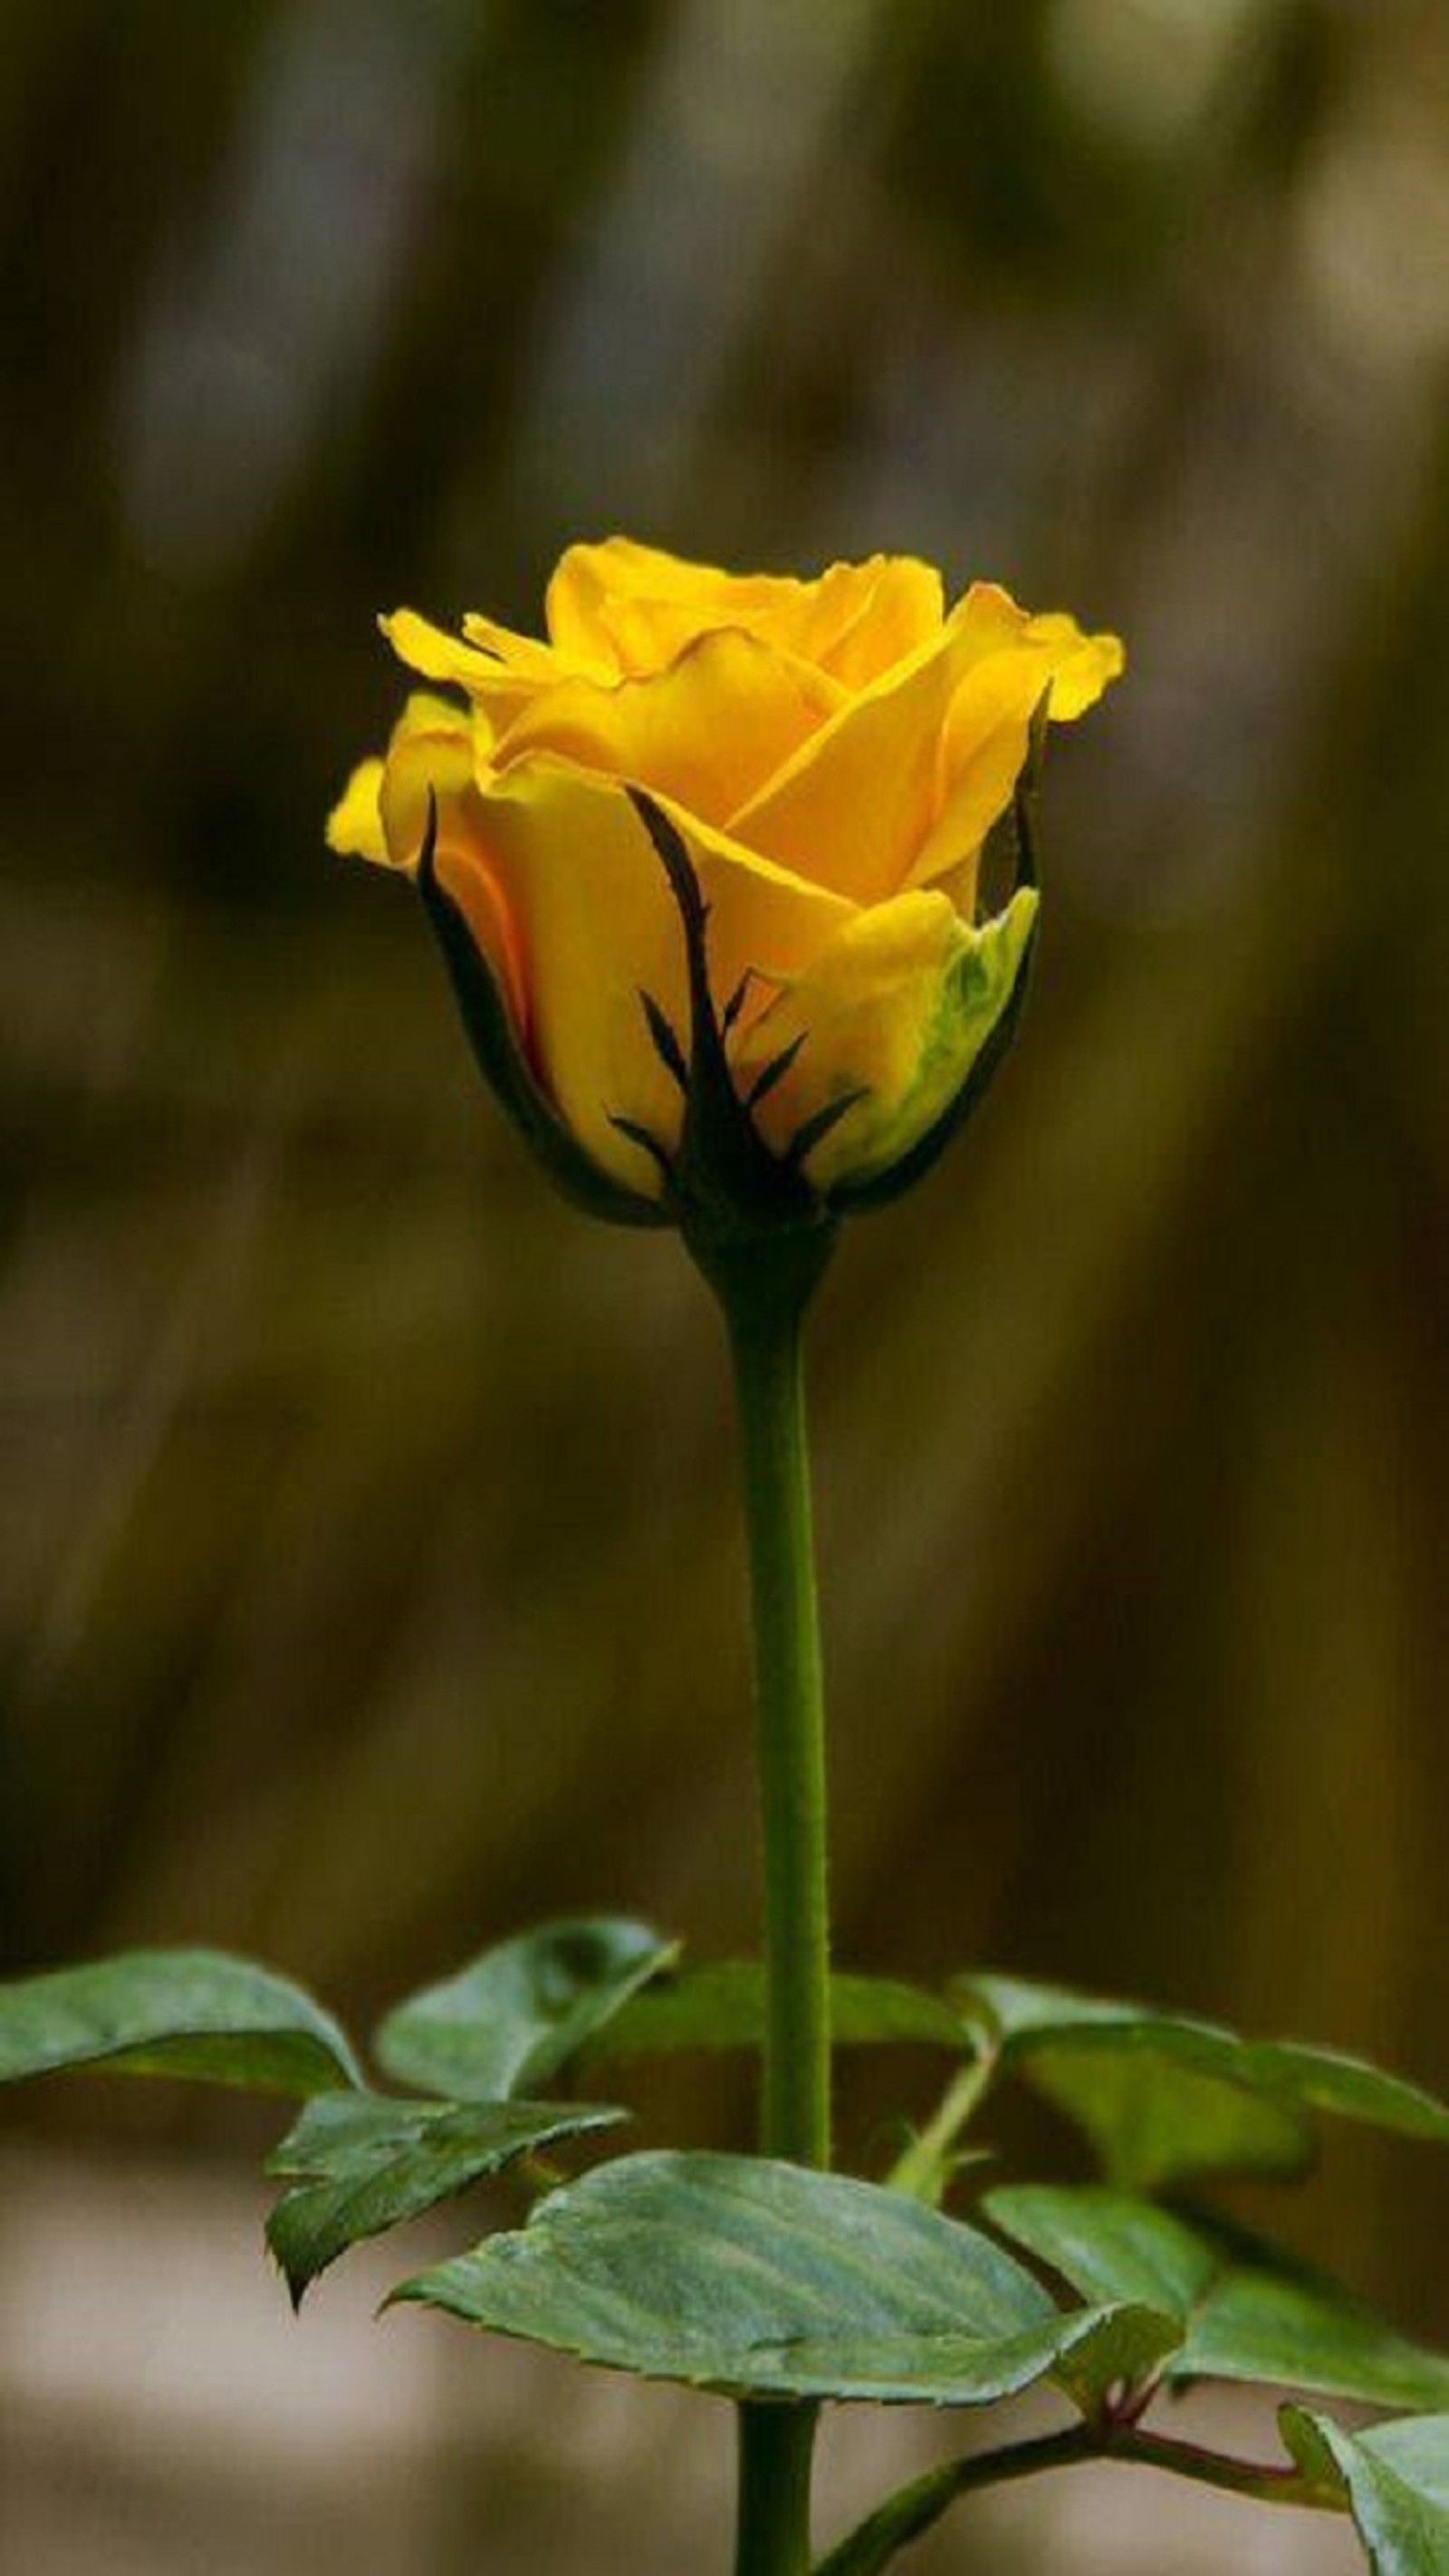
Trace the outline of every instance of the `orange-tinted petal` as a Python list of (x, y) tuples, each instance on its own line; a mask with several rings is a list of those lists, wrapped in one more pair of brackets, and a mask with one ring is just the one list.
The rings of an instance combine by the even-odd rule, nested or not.
[(480, 837), (480, 803), (476, 783), (476, 728), (465, 714), (439, 700), (420, 694), (410, 700), (376, 781), (376, 801), (382, 846), (378, 856), (407, 874), (414, 873), (427, 827), (430, 804), (436, 808), (436, 860), (439, 879), (461, 907), (479, 947), (499, 981), (520, 1037), (527, 1043), (529, 1014), (515, 926)]

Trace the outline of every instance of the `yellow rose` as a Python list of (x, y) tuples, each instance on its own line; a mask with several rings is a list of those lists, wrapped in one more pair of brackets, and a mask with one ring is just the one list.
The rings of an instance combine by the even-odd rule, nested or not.
[[(1019, 991), (1038, 899), (1024, 883), (995, 918), (976, 921), (978, 865), (987, 833), (1013, 803), (1039, 704), (1057, 721), (1082, 714), (1123, 666), (1116, 638), (1084, 635), (1067, 615), (1028, 615), (995, 585), (975, 583), (948, 612), (937, 572), (909, 557), (834, 565), (815, 580), (729, 575), (617, 537), (566, 552), (547, 589), (545, 642), (470, 615), (456, 639), (406, 609), (381, 621), (397, 654), (423, 680), (462, 692), (411, 696), (384, 755), (357, 769), (327, 826), (333, 849), (423, 875), (484, 1069), (566, 1186), (603, 1212), (648, 1223), (681, 1215), (691, 1082), (711, 1046), (761, 1159), (814, 1208), (833, 1211), (883, 1196), (933, 1154)], [(691, 940), (708, 987), (691, 992)], [(683, 919), (693, 890), (701, 917), (689, 936)]]

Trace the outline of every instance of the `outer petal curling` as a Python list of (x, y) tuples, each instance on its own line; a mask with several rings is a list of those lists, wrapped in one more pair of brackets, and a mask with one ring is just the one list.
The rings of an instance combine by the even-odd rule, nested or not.
[(546, 647), (525, 638), (510, 639), (520, 650), (508, 656), (484, 637), (506, 637), (507, 631), (470, 615), (464, 620), (465, 640), (450, 635), (409, 609), (401, 609), (381, 618), (379, 624), (401, 661), (424, 677), (462, 688), (468, 695), (475, 718), (491, 734), (556, 675), (555, 659)]
[(335, 854), (362, 857), (375, 863), (386, 864), (388, 856), (379, 807), (379, 794), (385, 766), (381, 758), (371, 756), (354, 769), (341, 796), (328, 815), (325, 830), (327, 845)]
[(401, 854), (389, 846), (383, 809), (386, 768), (403, 746), (422, 738), (437, 746), (439, 759), (446, 762), (447, 746), (462, 744), (462, 777), (471, 771), (472, 750), (466, 720), (453, 703), (420, 691), (409, 698), (390, 738), (387, 757), (367, 759), (354, 770), (341, 798), (326, 820), (327, 845), (339, 854), (360, 856), (380, 865), (407, 863), (421, 838), (426, 804), (426, 790), (404, 836), (411, 848)]
[[(1112, 677), (1110, 639), (1085, 639), (1069, 618), (1032, 620), (1004, 592), (983, 583), (965, 594), (936, 642), (895, 667), (849, 702), (730, 823), (733, 833), (798, 871), (846, 888), (859, 903), (875, 903), (970, 854), (1005, 805), (1025, 757), (1029, 715), (1058, 669), (1069, 674), (1071, 698), (1083, 704)], [(964, 782), (958, 805), (950, 801), (958, 774)], [(977, 760), (991, 736), (991, 753)]]
[[(1114, 637), (1083, 635), (1068, 617), (1030, 619), (1013, 644), (974, 663), (964, 675), (951, 703), (942, 736), (937, 809), (906, 878), (909, 885), (930, 884), (974, 858), (992, 825), (1006, 809), (1027, 757), (1032, 716), (1048, 690), (1047, 712), (1051, 721), (1070, 721), (1085, 712), (1122, 668), (1122, 647)], [(958, 907), (967, 912), (975, 868), (967, 867), (954, 881)]]
[(402, 608), (379, 617), (378, 624), (400, 661), (426, 679), (456, 685), (471, 693), (485, 690), (497, 679), (499, 666), (497, 658), (452, 635), (410, 609)]

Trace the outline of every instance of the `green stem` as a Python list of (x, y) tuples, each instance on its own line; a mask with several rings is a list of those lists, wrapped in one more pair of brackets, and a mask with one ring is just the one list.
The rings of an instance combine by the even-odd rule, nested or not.
[(1292, 2465), (1250, 2462), (1210, 2451), (1201, 2445), (1129, 2427), (1085, 2424), (992, 2451), (980, 2452), (928, 2472), (895, 2493), (819, 2563), (814, 2576), (878, 2576), (902, 2550), (932, 2527), (954, 2501), (970, 2493), (1063, 2467), (1109, 2463), (1149, 2467), (1261, 2502), (1342, 2512), (1345, 2495)]
[(886, 2186), (938, 2207), (951, 2176), (951, 2158), (958, 2137), (977, 2109), (995, 2077), (997, 2060), (994, 2052), (984, 2047), (980, 2056), (966, 2064), (953, 2079), (934, 2115), (902, 2152), (886, 2177)]
[(893, 2495), (820, 2562), (814, 2576), (878, 2576), (900, 2551), (931, 2528), (957, 2498), (975, 2489), (1024, 2478), (1053, 2468), (1080, 2464), (1101, 2455), (1097, 2437), (1090, 2427), (1081, 2425), (992, 2452), (983, 2452), (925, 2473)]
[(811, 2560), (811, 2478), (816, 2409), (809, 2405), (746, 2403), (738, 2408), (737, 2522), (735, 2576), (808, 2576)]
[(1211, 2451), (1196, 2443), (1124, 2427), (1108, 2434), (1103, 2455), (1108, 2458), (1171, 2473), (1261, 2502), (1340, 2511), (1346, 2509), (1343, 2491), (1313, 2478), (1308, 2472), (1289, 2464), (1249, 2462)]
[[(807, 1294), (779, 1293), (781, 1281), (766, 1270), (723, 1296), (734, 1362), (753, 1621), (765, 1956), (765, 2023), (760, 2140), (763, 2153), (822, 2170), (830, 2159), (829, 1951), (824, 1711), (803, 1387), (802, 1324)], [(807, 2576), (810, 2562), (810, 2477), (816, 2410), (809, 2404), (741, 2405), (736, 2576)]]

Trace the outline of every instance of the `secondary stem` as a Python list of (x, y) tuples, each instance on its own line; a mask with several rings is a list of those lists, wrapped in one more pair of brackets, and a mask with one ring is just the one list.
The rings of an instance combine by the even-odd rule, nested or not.
[[(760, 2138), (762, 2152), (818, 2169), (830, 2158), (830, 2070), (827, 1809), (823, 1695), (803, 1388), (802, 1299), (741, 1292), (725, 1299), (734, 1362), (753, 1619), (765, 1951), (765, 2027)], [(736, 2576), (806, 2576), (810, 2561), (810, 2476), (816, 2409), (806, 2404), (744, 2404), (740, 2410), (739, 2507)]]
[(939, 2205), (951, 2176), (951, 2157), (957, 2137), (979, 2106), (996, 2073), (996, 2054), (983, 2047), (982, 2053), (958, 2072), (928, 2123), (907, 2145), (886, 2177), (887, 2185), (935, 2207)]
[(1197, 2444), (1134, 2429), (1085, 2424), (978, 2454), (926, 2473), (891, 2497), (821, 2561), (815, 2576), (878, 2576), (902, 2549), (935, 2525), (953, 2502), (970, 2493), (1064, 2467), (1117, 2463), (1151, 2467), (1259, 2501), (1308, 2508), (1345, 2510), (1345, 2496), (1291, 2465), (1249, 2462), (1209, 2451)]

